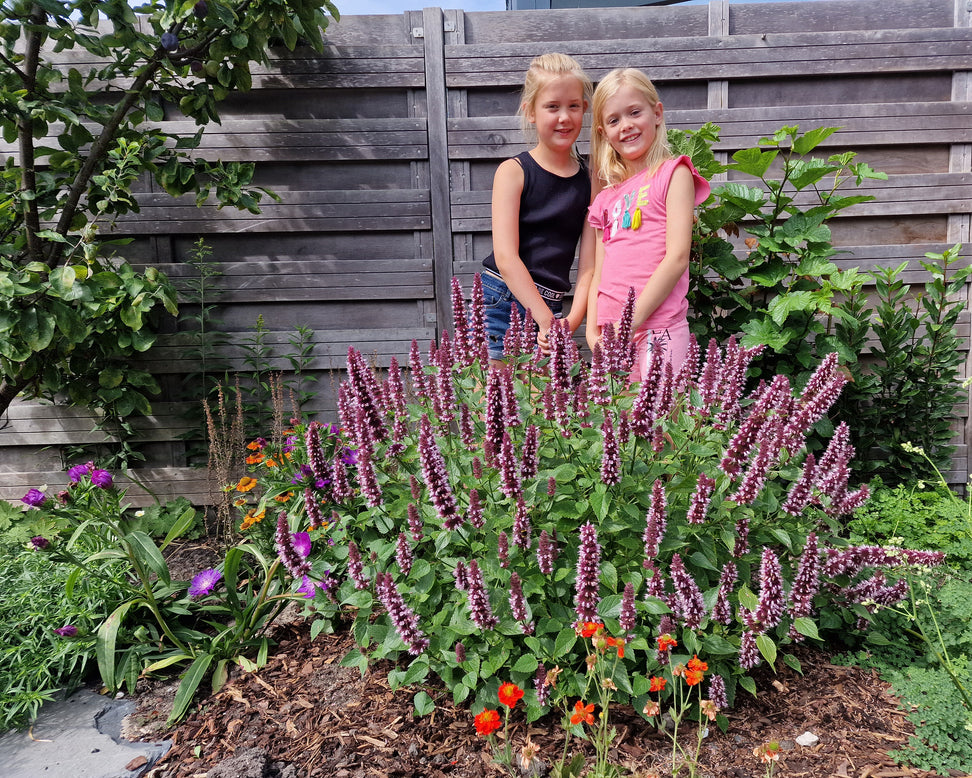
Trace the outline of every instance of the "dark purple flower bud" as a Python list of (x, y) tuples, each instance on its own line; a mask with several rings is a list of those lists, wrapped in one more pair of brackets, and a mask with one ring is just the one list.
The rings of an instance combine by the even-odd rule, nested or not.
[(466, 403), (461, 403), (459, 407), (459, 427), (460, 437), (467, 450), (471, 451), (475, 450), (477, 443), (474, 420), (471, 411)]
[(466, 591), (468, 588), (468, 572), (466, 564), (461, 560), (456, 563), (453, 573), (456, 589), (460, 591)]
[(509, 541), (507, 533), (501, 530), (497, 537), (497, 554), (499, 562), (501, 568), (505, 569), (508, 567)]
[(365, 590), (370, 586), (364, 575), (362, 559), (358, 548), (354, 541), (349, 541), (348, 546), (348, 561), (347, 566), (348, 574), (354, 585), (355, 589), (360, 590)]
[(33, 536), (31, 540), (32, 547), (37, 550), (43, 550), (47, 549), (50, 545), (50, 540), (42, 536)]
[(456, 643), (454, 650), (457, 664), (463, 664), (466, 660), (466, 650), (464, 645), (461, 641)]
[(700, 473), (697, 481), (697, 485), (690, 504), (687, 514), (687, 522), (691, 524), (700, 524), (704, 523), (715, 484), (715, 479), (711, 478), (704, 473)]
[(547, 484), (547, 496), (553, 498), (556, 494), (556, 490), (557, 484), (555, 476), (549, 476)]
[(105, 489), (111, 488), (113, 481), (113, 477), (107, 470), (99, 469), (94, 469), (91, 474), (91, 481), (92, 485), (98, 488)]
[(404, 576), (409, 575), (414, 559), (412, 549), (404, 532), (399, 533), (396, 548), (396, 559), (399, 569)]
[(196, 17), (201, 20), (205, 18), (208, 12), (208, 5), (206, 0), (198, 0), (193, 7), (193, 12)]
[(513, 530), (513, 544), (518, 548), (525, 552), (531, 547), (532, 541), (532, 529), (528, 509), (521, 495), (517, 500), (517, 504), (514, 513)]
[(523, 325), (518, 306), (513, 305), (511, 309), (510, 316), (510, 323), (503, 341), (504, 351), (504, 357), (511, 361), (514, 360), (522, 354), (529, 345), (525, 342), (525, 337)]
[(424, 529), (420, 514), (418, 507), (415, 503), (409, 503), (407, 510), (407, 521), (413, 541), (417, 543), (422, 540), (424, 533)]
[(54, 629), (54, 632), (60, 636), (65, 637), (73, 637), (77, 636), (78, 632), (77, 626), (72, 625), (68, 624), (61, 627)]
[(759, 600), (755, 615), (756, 620), (764, 631), (773, 628), (779, 623), (784, 612), (785, 604), (781, 566), (777, 557), (770, 548), (763, 548), (760, 570), (760, 589)]
[(727, 626), (732, 622), (732, 611), (730, 601), (730, 596), (738, 575), (736, 565), (730, 561), (725, 564), (720, 575), (719, 586), (716, 600), (712, 612), (712, 620)]
[(164, 32), (160, 39), (160, 44), (163, 50), (170, 51), (175, 51), (179, 45), (179, 39), (173, 32)]
[(188, 588), (188, 595), (194, 598), (211, 594), (216, 586), (222, 578), (222, 574), (218, 569), (211, 568), (202, 571), (193, 577)]
[(500, 489), (503, 494), (512, 499), (518, 498), (522, 492), (522, 486), (520, 480), (520, 464), (516, 456), (512, 439), (508, 431), (504, 430), (502, 434), (498, 460), (500, 472)]
[(575, 583), (575, 603), (578, 622), (585, 622), (597, 620), (597, 607), (600, 601), (599, 593), (600, 575), (600, 548), (597, 537), (597, 531), (594, 525), (589, 520), (580, 529), (580, 541)]
[(544, 664), (540, 662), (537, 669), (533, 682), (537, 697), (538, 704), (543, 708), (549, 703), (550, 689), (546, 682), (547, 676), (547, 672)]
[(717, 394), (723, 369), (722, 358), (716, 341), (713, 337), (708, 344), (705, 364), (700, 375), (698, 387), (703, 410), (708, 411), (717, 400)]
[[(381, 398), (381, 391), (374, 371), (366, 362), (361, 353), (352, 347), (348, 347), (347, 366), (352, 400), (364, 411), (364, 424), (368, 431), (368, 437), (376, 441), (385, 441), (388, 437), (388, 431), (382, 418), (384, 410)], [(361, 428), (362, 424), (360, 419), (356, 421)], [(357, 433), (362, 434), (360, 428)]]
[(666, 600), (665, 579), (660, 569), (658, 569), (654, 562), (646, 560), (644, 563), (644, 568), (646, 572), (646, 597), (654, 597), (662, 600)]
[(478, 456), (474, 456), (472, 460), (471, 466), (473, 475), (477, 480), (481, 480), (483, 476), (482, 463)]
[[(616, 335), (620, 343), (627, 343), (631, 340), (632, 336), (633, 313), (636, 300), (636, 294), (633, 287), (629, 287), (625, 304), (618, 322)], [(630, 369), (630, 364), (624, 368), (625, 369)]]
[(68, 471), (68, 476), (71, 483), (75, 484), (79, 483), (82, 478), (92, 472), (94, 468), (93, 462), (89, 462), (71, 467)]
[(652, 561), (658, 556), (659, 546), (667, 525), (666, 512), (666, 498), (664, 484), (659, 478), (653, 482), (651, 500), (646, 519), (646, 527), (642, 537), (645, 545), (645, 561)]
[(47, 496), (41, 491), (35, 488), (31, 488), (21, 499), (21, 502), (30, 507), (39, 507), (45, 503)]
[(554, 549), (554, 544), (550, 536), (546, 530), (542, 530), (538, 542), (537, 557), (538, 565), (540, 572), (548, 576), (553, 572)]
[(757, 666), (761, 663), (761, 657), (756, 642), (756, 634), (751, 630), (748, 629), (742, 632), (741, 643), (738, 658), (740, 667), (744, 670), (749, 670)]
[(604, 407), (611, 403), (611, 394), (609, 388), (609, 380), (601, 345), (599, 341), (593, 348), (591, 367), (588, 382), (591, 401), (596, 405)]
[(636, 614), (634, 586), (631, 582), (627, 582), (624, 587), (620, 609), (619, 620), (619, 624), (622, 631), (628, 634), (633, 632), (636, 622)]
[(470, 303), (470, 347), (471, 351), (482, 367), (486, 367), (489, 362), (488, 349), (485, 322), (485, 312), (482, 282), (480, 273), (476, 273), (473, 280), (473, 286)]
[(512, 571), (510, 579), (510, 592), (509, 601), (513, 618), (520, 623), (522, 633), (526, 635), (532, 634), (534, 630), (534, 624), (529, 619), (527, 604), (522, 589), (522, 584), (518, 574)]
[(670, 567), (670, 572), (675, 594), (675, 603), (677, 612), (688, 629), (695, 629), (700, 626), (705, 614), (705, 608), (702, 593), (698, 586), (686, 569), (680, 555), (676, 553), (673, 555)]
[(430, 642), (419, 627), (419, 618), (406, 604), (392, 578), (390, 573), (379, 573), (376, 579), (376, 593), (386, 610), (400, 637), (411, 654), (418, 655), (428, 648)]
[(482, 505), (478, 490), (471, 489), (469, 495), (469, 503), (466, 516), (466, 519), (474, 528), (481, 529), (485, 524)]
[(276, 549), (283, 565), (293, 577), (299, 579), (311, 572), (311, 565), (294, 544), (294, 535), (290, 532), (286, 511), (281, 511), (278, 515), (277, 526), (275, 538)]
[(744, 514), (737, 521), (735, 527), (736, 539), (732, 555), (736, 558), (740, 558), (748, 552), (749, 548), (748, 536), (749, 534), (749, 517)]
[(435, 440), (430, 421), (424, 413), (420, 419), (418, 445), (419, 455), (424, 478), (429, 491), (430, 498), (446, 530), (456, 529), (462, 523), (462, 517), (458, 515), (456, 500), (449, 483), (445, 461)]
[(674, 384), (673, 388), (676, 394), (681, 394), (694, 382), (699, 365), (700, 351), (698, 343), (694, 334), (690, 335), (688, 350), (679, 372), (674, 379)]
[[(374, 461), (373, 441), (365, 435), (361, 440), (357, 453), (357, 476), (362, 495), (365, 497), (366, 504), (370, 507), (376, 507), (382, 504), (383, 500), (381, 488), (379, 484)], [(360, 431), (367, 429), (365, 423), (365, 410), (359, 405), (356, 413)]]
[[(489, 445), (486, 450), (494, 455), (499, 452), (502, 442), (502, 437), (505, 430), (505, 418), (502, 394), (502, 380), (500, 368), (490, 368), (487, 375), (485, 395), (485, 413), (486, 441)], [(487, 464), (493, 464), (491, 457), (487, 454)]]
[(482, 574), (475, 559), (468, 562), (467, 573), (468, 584), (466, 591), (471, 620), (483, 631), (492, 629), (499, 623), (492, 611)]
[(413, 339), (410, 346), (409, 359), (409, 365), (413, 390), (416, 395), (420, 398), (428, 398), (430, 394), (429, 383), (430, 379), (425, 373), (418, 346), (417, 341)]
[(524, 434), (524, 439), (521, 454), (521, 478), (528, 479), (537, 475), (539, 464), (539, 428), (535, 425), (531, 424), (526, 427)]
[(468, 313), (465, 305), (463, 291), (458, 277), (453, 276), (451, 280), (451, 301), (453, 321), (453, 330), (455, 338), (455, 356), (461, 366), (466, 367), (472, 364), (474, 356), (470, 348)]
[(612, 416), (610, 412), (605, 412), (604, 418), (601, 428), (603, 445), (601, 467), (600, 471), (601, 481), (606, 485), (610, 486), (618, 484), (621, 478), (621, 471), (620, 451), (614, 431)]
[(386, 394), (389, 407), (393, 410), (398, 418), (407, 414), (407, 404), (405, 393), (404, 382), (401, 369), (396, 356), (391, 356), (389, 371), (386, 381)]

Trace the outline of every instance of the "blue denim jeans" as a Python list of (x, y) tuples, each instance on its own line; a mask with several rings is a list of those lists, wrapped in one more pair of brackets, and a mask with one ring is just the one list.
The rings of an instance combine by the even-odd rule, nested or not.
[[(509, 327), (512, 308), (515, 304), (522, 322), (526, 314), (525, 308), (519, 303), (504, 281), (491, 273), (483, 272), (481, 276), (484, 298), (484, 304), (488, 353), (491, 359), (502, 360), (504, 356), (504, 338)], [(562, 318), (563, 300), (544, 300), (556, 318)]]

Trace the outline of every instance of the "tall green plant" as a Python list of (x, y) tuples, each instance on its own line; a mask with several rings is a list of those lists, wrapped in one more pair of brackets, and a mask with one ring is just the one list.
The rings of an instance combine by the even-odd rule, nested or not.
[[(111, 277), (95, 227), (139, 208), (130, 188), (135, 177), (149, 175), (169, 194), (195, 193), (199, 204), (209, 200), (257, 212), (260, 197), (270, 193), (252, 185), (253, 165), (211, 162), (191, 156), (207, 123), (219, 120), (218, 102), (234, 91), (250, 89), (252, 64), (267, 64), (270, 41), (292, 50), (300, 41), (321, 51), (328, 13), (338, 16), (331, 0), (250, 0), (246, 2), (151, 0), (134, 7), (124, 0), (11, 0), (0, 8), (0, 130), (7, 145), (0, 176), (0, 413), (21, 391), (43, 396), (69, 390), (73, 402), (113, 406), (127, 402), (134, 408), (145, 387), (118, 364), (152, 337), (151, 322), (143, 316), (166, 297), (156, 270), (137, 275), (130, 269)], [(181, 137), (149, 125), (164, 120), (166, 103), (201, 125), (196, 133)]]

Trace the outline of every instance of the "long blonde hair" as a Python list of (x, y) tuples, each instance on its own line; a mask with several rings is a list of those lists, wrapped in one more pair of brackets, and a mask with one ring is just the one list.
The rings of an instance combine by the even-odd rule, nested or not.
[(518, 112), (524, 130), (533, 130), (533, 125), (527, 117), (528, 109), (535, 109), (535, 103), (540, 90), (552, 79), (567, 75), (577, 78), (581, 84), (585, 102), (590, 105), (592, 100), (593, 84), (579, 63), (571, 56), (561, 53), (552, 52), (536, 56), (532, 61), (526, 73), (520, 97)]
[[(594, 92), (592, 105), (591, 154), (592, 163), (600, 178), (606, 185), (614, 185), (628, 178), (630, 174), (624, 160), (609, 143), (603, 131), (603, 115), (605, 103), (624, 86), (631, 86), (641, 94), (653, 109), (660, 101), (657, 91), (646, 74), (636, 68), (623, 68), (610, 71), (598, 84)], [(655, 139), (645, 156), (646, 168), (651, 170), (672, 156), (667, 139), (667, 130), (663, 114), (656, 131)]]

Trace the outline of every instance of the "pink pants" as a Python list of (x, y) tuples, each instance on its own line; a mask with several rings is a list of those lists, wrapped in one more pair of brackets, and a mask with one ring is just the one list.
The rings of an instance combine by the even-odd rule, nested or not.
[(663, 359), (670, 362), (674, 373), (678, 372), (684, 361), (687, 352), (690, 339), (689, 325), (686, 319), (664, 329), (648, 330), (640, 330), (632, 337), (635, 348), (635, 359), (629, 377), (630, 382), (634, 383), (642, 381), (648, 370), (652, 348), (658, 348), (662, 350)]

